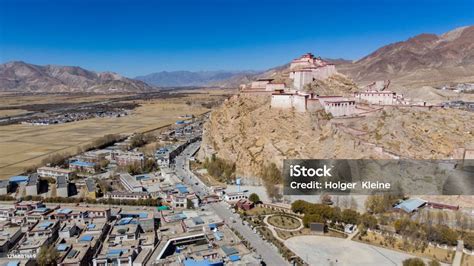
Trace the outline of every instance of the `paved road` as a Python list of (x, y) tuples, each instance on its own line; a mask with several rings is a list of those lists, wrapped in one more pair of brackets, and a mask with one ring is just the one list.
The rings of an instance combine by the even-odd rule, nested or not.
[[(276, 247), (261, 239), (258, 234), (254, 233), (250, 227), (243, 225), (242, 221), (238, 215), (232, 213), (229, 209), (227, 204), (223, 202), (219, 202), (208, 205), (212, 210), (232, 228), (241, 234), (250, 244), (255, 249), (257, 254), (261, 256), (264, 262), (268, 265), (289, 265), (289, 263), (280, 256)], [(208, 195), (210, 191), (208, 187), (192, 173), (189, 171), (189, 158), (199, 149), (200, 143), (199, 141), (188, 146), (175, 160), (175, 171), (179, 178), (185, 183), (192, 187), (198, 196), (202, 198), (203, 196)], [(230, 217), (234, 217), (235, 223), (231, 222)]]
[[(276, 248), (260, 238), (260, 236), (254, 232), (247, 226), (243, 225), (242, 221), (239, 216), (240, 215), (233, 214), (223, 202), (210, 204), (210, 208), (222, 219), (225, 220), (228, 225), (232, 228), (239, 232), (251, 245), (255, 249), (256, 253), (260, 255), (265, 263), (268, 265), (289, 265), (289, 263), (281, 257)], [(231, 223), (231, 216), (236, 221)]]

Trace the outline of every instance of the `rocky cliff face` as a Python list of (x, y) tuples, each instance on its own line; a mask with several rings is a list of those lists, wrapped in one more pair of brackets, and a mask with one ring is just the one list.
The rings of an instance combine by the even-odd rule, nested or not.
[(374, 112), (365, 117), (359, 118), (327, 120), (322, 112), (306, 113), (299, 113), (289, 110), (270, 109), (270, 98), (236, 95), (212, 112), (209, 121), (205, 124), (202, 147), (199, 154), (200, 160), (214, 153), (219, 157), (236, 163), (237, 175), (257, 179), (263, 166), (272, 163), (282, 168), (283, 159), (303, 158), (308, 159), (326, 158), (343, 159), (376, 158), (385, 159), (403, 157), (422, 159), (441, 158), (449, 158), (456, 148), (474, 146), (474, 134), (471, 123), (472, 113), (458, 110), (396, 109)]
[(236, 169), (237, 175), (248, 177), (258, 177), (263, 166), (274, 162), (278, 167), (282, 167), (283, 159), (290, 158), (361, 158), (365, 156), (369, 156), (373, 153), (360, 147), (356, 147), (353, 139), (344, 134), (340, 134), (325, 117), (322, 113), (298, 113), (291, 111), (279, 110), (270, 108), (269, 98), (241, 96), (237, 95), (227, 101), (220, 107), (212, 112), (209, 121), (205, 124), (202, 147), (198, 158), (202, 159), (215, 153), (219, 157), (236, 163)]
[(95, 72), (72, 66), (60, 66), (50, 65), (42, 66), (25, 63), (26, 62), (17, 61), (0, 65), (0, 91), (11, 91), (48, 93), (67, 92), (114, 93), (132, 93), (149, 91), (154, 88), (141, 81), (126, 78), (111, 72)]

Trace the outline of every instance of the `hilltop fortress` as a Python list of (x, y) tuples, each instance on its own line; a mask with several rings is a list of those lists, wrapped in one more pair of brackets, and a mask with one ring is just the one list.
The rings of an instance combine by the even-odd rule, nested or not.
[[(337, 72), (335, 65), (328, 62), (310, 53), (307, 53), (291, 61), (289, 69), (283, 72), (282, 76), (287, 78), (290, 82), (276, 82), (271, 78), (264, 78), (254, 81), (250, 84), (245, 84), (240, 86), (240, 95), (263, 96), (271, 97), (271, 108), (282, 109), (289, 109), (299, 112), (311, 112), (322, 110), (334, 117), (351, 117), (361, 115), (379, 109), (384, 106), (414, 106), (404, 99), (403, 96), (394, 92), (387, 90), (391, 81), (377, 81), (370, 84), (362, 91), (355, 92), (349, 97), (344, 97), (340, 95), (321, 95), (318, 91), (308, 92), (308, 86), (317, 81), (323, 81), (331, 77), (342, 75)], [(425, 102), (415, 106), (426, 106)]]

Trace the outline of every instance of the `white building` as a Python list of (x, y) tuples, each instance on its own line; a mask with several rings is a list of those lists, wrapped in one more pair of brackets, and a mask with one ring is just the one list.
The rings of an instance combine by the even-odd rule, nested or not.
[(65, 177), (68, 181), (71, 176), (72, 176), (74, 172), (71, 170), (54, 167), (41, 167), (37, 169), (37, 172), (40, 177), (50, 177), (56, 179), (59, 177)]
[(266, 83), (265, 89), (266, 91), (270, 91), (283, 90), (285, 89), (285, 83), (268, 83), (267, 85)]
[(327, 64), (327, 65), (315, 67), (305, 68), (291, 72), (290, 77), (294, 78), (293, 79), (293, 85), (294, 89), (299, 90), (303, 90), (305, 85), (309, 84), (316, 80), (323, 80), (337, 73), (335, 66), (331, 64)]
[(290, 65), (290, 78), (293, 79), (293, 85), (294, 89), (298, 90), (302, 90), (306, 84), (308, 84), (316, 80), (323, 80), (337, 73), (336, 69), (334, 65), (327, 62), (320, 58), (316, 58), (313, 54), (308, 53), (298, 58), (293, 60)]
[(340, 100), (338, 101), (326, 101), (324, 105), (323, 105), (326, 112), (326, 113), (330, 113), (333, 117), (352, 116), (356, 113), (355, 106), (355, 101), (353, 100)]
[(307, 100), (310, 95), (308, 94), (293, 93), (280, 91), (272, 94), (271, 103), (271, 108), (280, 109), (293, 109), (298, 112), (306, 112), (307, 106)]
[(252, 82), (251, 85), (251, 89), (260, 89), (265, 90), (268, 83), (269, 85), (270, 83), (273, 79), (259, 79), (257, 80)]
[(119, 180), (120, 178), (121, 183), (126, 190), (130, 192), (144, 192), (143, 187), (139, 181), (134, 177), (127, 173), (123, 173), (121, 174)]
[(224, 196), (224, 200), (229, 203), (233, 204), (242, 199), (247, 199), (248, 197), (245, 193), (241, 192), (229, 192), (231, 193), (226, 193)]
[(398, 95), (394, 92), (390, 91), (378, 91), (372, 90), (374, 91), (370, 91), (356, 92), (354, 95), (356, 101), (363, 103), (375, 104), (380, 105), (391, 105), (398, 104), (404, 98), (400, 95)]

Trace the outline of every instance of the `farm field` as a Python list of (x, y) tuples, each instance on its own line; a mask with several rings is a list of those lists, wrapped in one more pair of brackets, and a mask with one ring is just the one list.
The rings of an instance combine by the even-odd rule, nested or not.
[[(135, 132), (144, 132), (168, 125), (174, 124), (180, 115), (187, 114), (200, 115), (210, 110), (202, 105), (210, 100), (222, 99), (222, 94), (217, 92), (205, 92), (201, 93), (187, 94), (182, 97), (133, 101), (140, 104), (130, 115), (118, 118), (97, 118), (63, 124), (44, 126), (36, 126), (16, 124), (4, 126), (0, 126), (0, 180), (23, 172), (25, 168), (40, 164), (44, 158), (54, 153), (75, 153), (79, 147), (92, 142), (96, 139), (107, 134), (131, 134)], [(35, 102), (49, 102), (49, 99), (39, 99)]]

